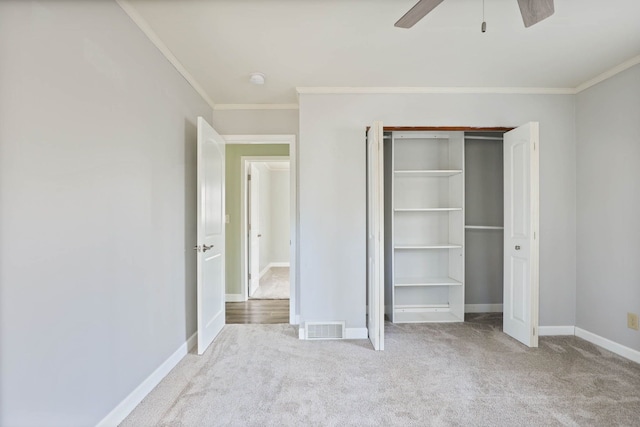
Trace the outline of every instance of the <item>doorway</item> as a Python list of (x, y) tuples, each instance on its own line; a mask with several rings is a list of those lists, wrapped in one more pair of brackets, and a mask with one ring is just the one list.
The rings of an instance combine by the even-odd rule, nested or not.
[[(296, 135), (224, 135), (227, 145), (228, 184), (226, 188), (227, 194), (227, 243), (230, 248), (228, 261), (226, 295), (227, 323), (284, 323), (297, 324), (299, 308), (297, 298), (297, 242), (296, 145)], [(273, 228), (270, 220), (263, 220), (260, 226), (259, 219), (250, 236), (249, 223), (252, 210), (258, 218), (271, 210), (261, 200), (275, 209), (276, 204), (281, 208), (286, 205), (286, 214), (272, 215)], [(254, 189), (258, 189), (263, 184), (287, 183), (286, 188), (274, 189), (261, 197), (259, 192), (254, 192), (254, 208), (251, 210), (251, 189), (248, 177), (251, 173), (253, 168)], [(255, 251), (252, 276), (253, 281), (249, 279), (252, 240)], [(268, 282), (278, 282), (277, 290), (272, 289)]]
[(246, 188), (245, 197), (245, 210), (242, 215), (245, 219), (246, 259), (244, 271), (246, 285), (244, 290), (249, 300), (290, 300), (290, 255), (289, 251), (290, 239), (289, 233), (290, 215), (289, 197), (290, 189), (290, 163), (288, 158), (270, 158), (252, 159), (243, 158)]

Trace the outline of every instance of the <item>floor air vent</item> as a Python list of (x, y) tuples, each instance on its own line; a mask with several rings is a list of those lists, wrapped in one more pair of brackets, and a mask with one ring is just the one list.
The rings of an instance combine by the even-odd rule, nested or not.
[(310, 340), (341, 339), (345, 339), (345, 322), (306, 322), (305, 325), (306, 339)]

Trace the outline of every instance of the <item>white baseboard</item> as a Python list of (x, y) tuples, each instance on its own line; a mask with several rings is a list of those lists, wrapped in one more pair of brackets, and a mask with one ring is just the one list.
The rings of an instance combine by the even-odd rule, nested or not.
[(583, 339), (621, 356), (640, 364), (640, 351), (635, 350), (585, 330), (575, 326), (575, 335)]
[(571, 336), (575, 335), (575, 326), (539, 326), (539, 336)]
[(260, 271), (259, 275), (259, 279), (261, 279), (269, 270), (271, 268), (271, 264), (269, 264), (263, 268), (264, 269)]
[(365, 326), (361, 328), (345, 328), (345, 338), (348, 339), (368, 339), (368, 330)]
[(290, 267), (290, 263), (288, 262), (271, 262), (265, 266), (260, 272), (259, 274), (259, 278), (262, 278), (271, 268), (278, 267)]
[(226, 294), (225, 297), (225, 301), (228, 302), (243, 302), (245, 301), (244, 296), (243, 294)]
[(465, 313), (484, 313), (503, 312), (503, 304), (465, 304)]
[(135, 408), (188, 353), (197, 343), (197, 331), (184, 343), (148, 377), (122, 401), (104, 418), (97, 424), (97, 427), (117, 427)]

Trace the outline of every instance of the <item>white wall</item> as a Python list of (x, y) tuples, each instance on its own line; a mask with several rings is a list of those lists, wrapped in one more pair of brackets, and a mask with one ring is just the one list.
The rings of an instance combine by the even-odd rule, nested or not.
[(640, 351), (640, 332), (628, 329), (626, 323), (626, 312), (640, 313), (640, 192), (638, 188), (640, 180), (640, 64), (578, 94), (576, 104), (577, 128), (577, 248), (577, 326), (608, 339)]
[(271, 174), (264, 162), (257, 162), (255, 166), (259, 174), (259, 233), (261, 236), (259, 239), (259, 270), (262, 272), (268, 265), (271, 261), (271, 242), (272, 238), (271, 223)]
[(300, 320), (345, 320), (348, 327), (365, 327), (365, 128), (375, 120), (381, 120), (388, 126), (517, 126), (529, 121), (540, 121), (540, 217), (540, 325), (575, 325), (576, 244), (575, 223), (576, 214), (575, 195), (575, 132), (574, 97), (559, 95), (465, 95), (429, 94), (403, 95), (316, 95), (302, 94), (300, 99), (299, 191), (300, 195)]
[(0, 5), (0, 238), (0, 426), (34, 425), (43, 426), (95, 425), (195, 332), (195, 211), (195, 122), (198, 114), (210, 119), (212, 111), (115, 2), (32, 2), (2, 1)]
[(271, 231), (272, 235), (271, 244), (271, 262), (278, 263), (288, 263), (290, 258), (290, 209), (290, 170), (270, 170), (271, 178)]
[(290, 178), (288, 170), (270, 169), (265, 162), (254, 162), (259, 172), (260, 214), (260, 257), (260, 272), (272, 263), (284, 263), (289, 262), (289, 242), (290, 234), (289, 209), (290, 203), (289, 184)]

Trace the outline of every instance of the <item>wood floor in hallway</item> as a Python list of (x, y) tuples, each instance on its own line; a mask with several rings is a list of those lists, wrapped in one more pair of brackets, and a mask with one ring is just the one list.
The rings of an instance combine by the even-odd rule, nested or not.
[(245, 302), (226, 302), (226, 324), (266, 324), (289, 323), (289, 309), (290, 299), (273, 299), (269, 300), (249, 300)]

